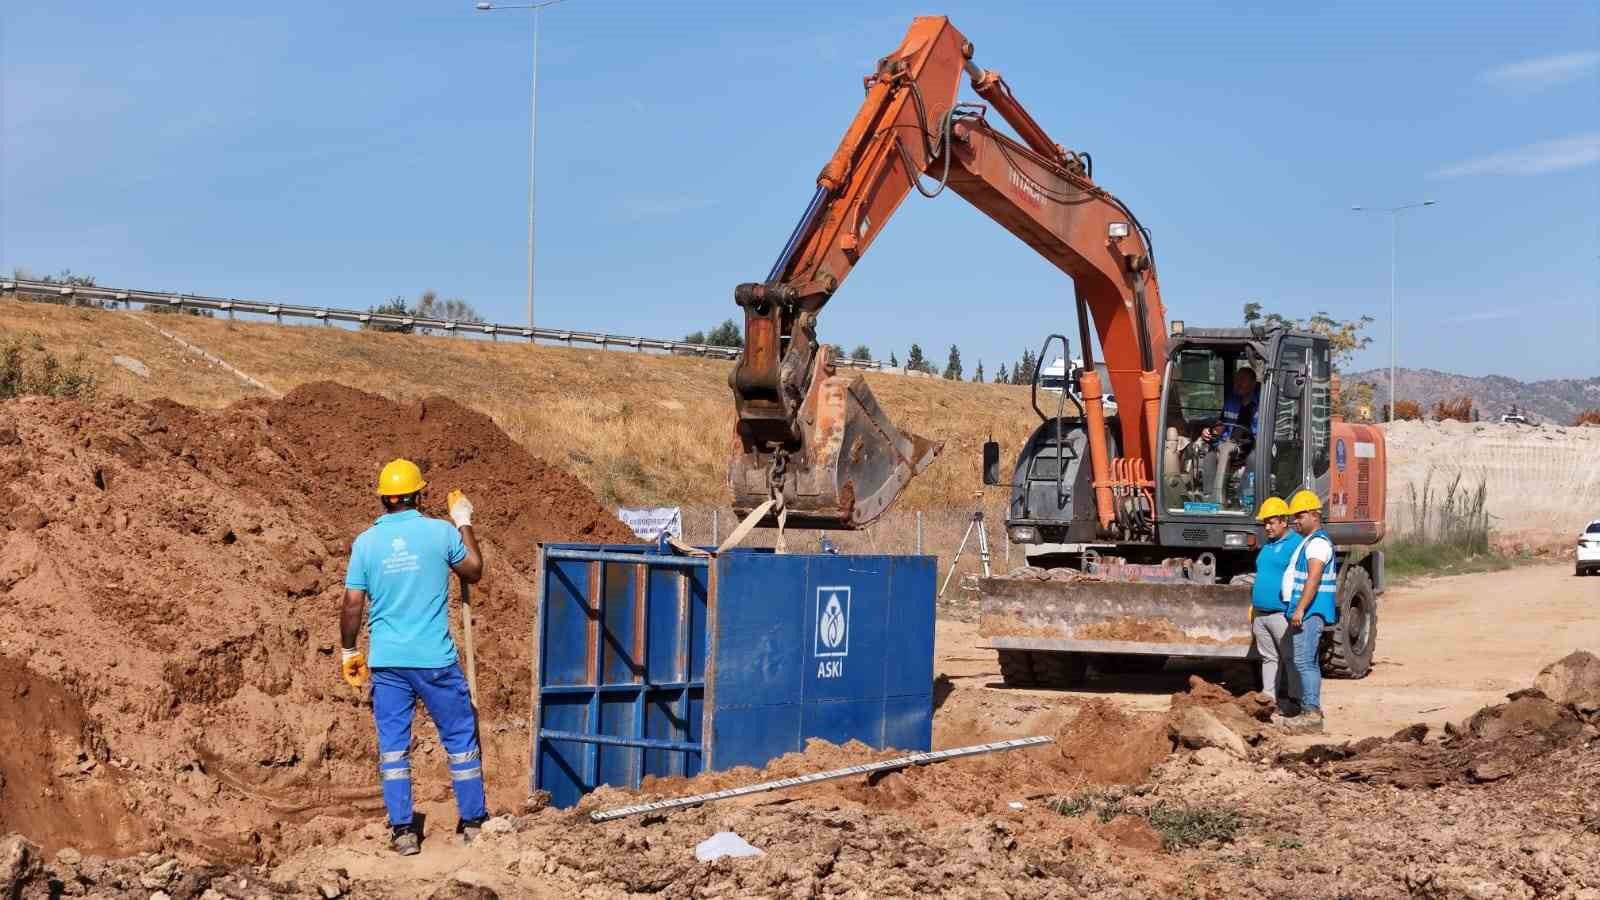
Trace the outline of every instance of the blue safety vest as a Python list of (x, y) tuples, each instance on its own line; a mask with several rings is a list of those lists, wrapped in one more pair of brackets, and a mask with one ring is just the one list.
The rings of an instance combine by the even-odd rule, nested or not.
[[(1314, 598), (1305, 615), (1319, 615), (1330, 625), (1337, 621), (1337, 557), (1335, 552), (1323, 569)], [(1330, 551), (1335, 546), (1326, 532), (1320, 528), (1302, 542), (1295, 555), (1292, 595), (1286, 598), (1288, 608), (1291, 612), (1298, 606), (1306, 585), (1309, 560), (1304, 550), (1316, 539), (1327, 541)]]

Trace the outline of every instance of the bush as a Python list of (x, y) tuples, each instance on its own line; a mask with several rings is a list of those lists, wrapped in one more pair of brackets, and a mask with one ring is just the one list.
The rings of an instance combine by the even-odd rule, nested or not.
[(1047, 802), (1047, 807), (1063, 816), (1076, 817), (1093, 813), (1101, 824), (1105, 824), (1124, 814), (1144, 818), (1162, 838), (1164, 848), (1171, 849), (1200, 846), (1209, 842), (1230, 843), (1244, 824), (1244, 820), (1237, 810), (1218, 806), (1158, 803), (1147, 809), (1130, 808), (1123, 801), (1090, 789), (1068, 797), (1059, 797)]
[(1436, 401), (1433, 411), (1433, 417), (1438, 421), (1451, 420), (1470, 423), (1473, 419), (1473, 405), (1470, 397), (1463, 395), (1447, 400)]
[(1163, 846), (1168, 849), (1200, 846), (1209, 842), (1230, 843), (1244, 822), (1237, 811), (1222, 807), (1159, 803), (1148, 811), (1147, 815), (1151, 825), (1163, 837)]
[(1582, 426), (1591, 425), (1600, 426), (1600, 408), (1593, 408), (1580, 413), (1572, 422), (1573, 426)]
[[(1406, 420), (1420, 420), (1423, 416), (1421, 405), (1414, 401), (1404, 400), (1399, 400), (1395, 402), (1393, 419), (1397, 421)], [(1386, 421), (1390, 419), (1388, 403), (1382, 407), (1382, 420)]]
[(38, 395), (89, 400), (94, 396), (97, 385), (96, 378), (84, 368), (81, 354), (64, 366), (54, 354), (45, 349), (37, 335), (11, 335), (0, 344), (0, 399), (9, 399), (21, 396)]
[(1388, 573), (1400, 576), (1430, 572), (1465, 572), (1506, 568), (1510, 561), (1490, 551), (1486, 483), (1480, 480), (1475, 487), (1463, 486), (1461, 474), (1454, 475), (1441, 493), (1433, 489), (1433, 473), (1430, 469), (1419, 492), (1415, 484), (1408, 486), (1408, 497), (1402, 508), (1406, 518), (1405, 523), (1394, 523), (1390, 536), (1384, 543)]

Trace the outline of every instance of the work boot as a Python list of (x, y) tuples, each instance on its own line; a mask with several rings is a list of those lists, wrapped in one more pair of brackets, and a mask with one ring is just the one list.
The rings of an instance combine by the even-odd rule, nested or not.
[(457, 832), (461, 835), (461, 839), (464, 846), (470, 846), (477, 840), (481, 833), (483, 825), (487, 818), (481, 818), (470, 820), (462, 820), (458, 823)]
[(420, 838), (415, 829), (412, 825), (392, 826), (392, 845), (397, 854), (401, 856), (417, 855), (420, 851)]
[(1294, 733), (1320, 733), (1324, 732), (1325, 722), (1324, 715), (1320, 709), (1305, 709), (1298, 715), (1283, 721), (1284, 730)]

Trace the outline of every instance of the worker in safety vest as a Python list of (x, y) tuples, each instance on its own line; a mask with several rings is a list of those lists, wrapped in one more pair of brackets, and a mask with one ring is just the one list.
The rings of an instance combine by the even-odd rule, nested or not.
[(1242, 366), (1233, 376), (1231, 392), (1227, 393), (1218, 420), (1203, 430), (1200, 437), (1210, 446), (1203, 463), (1205, 479), (1213, 501), (1220, 504), (1225, 503), (1227, 481), (1232, 470), (1242, 464), (1248, 472), (1259, 424), (1259, 399), (1260, 391), (1256, 374), (1250, 366)]
[[(377, 488), (384, 513), (353, 543), (340, 622), (343, 678), (356, 689), (365, 686), (370, 674), (372, 707), (378, 739), (378, 770), (394, 848), (402, 856), (420, 851), (420, 835), (414, 827), (410, 754), (414, 708), (420, 698), (435, 723), (446, 752), (460, 819), (457, 829), (466, 844), (475, 840), (487, 816), (475, 711), (449, 629), (447, 584), (452, 570), (468, 585), (479, 581), (484, 565), (471, 525), (472, 503), (457, 490), (447, 500), (453, 524), (423, 516), (419, 510), (425, 482), (416, 464), (397, 458), (383, 467)], [(362, 614), (370, 598), (369, 661), (356, 649)]]
[(1274, 720), (1280, 719), (1290, 692), (1279, 687), (1288, 688), (1288, 670), (1292, 668), (1294, 657), (1289, 633), (1288, 608), (1282, 593), (1283, 579), (1303, 538), (1289, 528), (1289, 507), (1280, 497), (1270, 497), (1263, 502), (1257, 516), (1264, 526), (1267, 540), (1257, 555), (1255, 580), (1252, 586), (1252, 606), (1251, 625), (1255, 648), (1261, 662), (1262, 692), (1275, 703)]
[(1312, 490), (1300, 490), (1291, 497), (1287, 508), (1295, 528), (1304, 539), (1292, 556), (1291, 563), (1282, 580), (1282, 596), (1288, 609), (1294, 656), (1294, 665), (1300, 681), (1300, 714), (1285, 721), (1285, 727), (1298, 731), (1321, 732), (1325, 726), (1321, 700), (1320, 642), (1323, 630), (1337, 622), (1337, 562), (1333, 542), (1323, 527), (1323, 504)]

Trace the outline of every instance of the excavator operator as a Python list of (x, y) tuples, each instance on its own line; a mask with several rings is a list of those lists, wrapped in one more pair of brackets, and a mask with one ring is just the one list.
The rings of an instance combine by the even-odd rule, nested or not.
[(1248, 470), (1259, 425), (1259, 387), (1256, 374), (1249, 365), (1243, 365), (1234, 373), (1231, 390), (1227, 395), (1218, 420), (1203, 430), (1200, 437), (1210, 445), (1204, 460), (1204, 474), (1214, 503), (1223, 504), (1226, 498), (1225, 489), (1230, 472), (1242, 466)]

